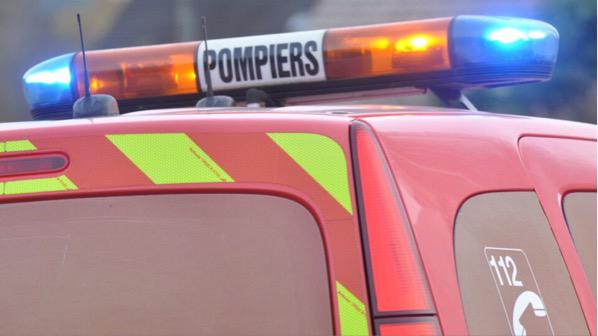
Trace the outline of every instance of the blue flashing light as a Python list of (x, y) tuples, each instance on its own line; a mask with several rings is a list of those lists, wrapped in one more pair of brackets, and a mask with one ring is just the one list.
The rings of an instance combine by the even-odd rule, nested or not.
[(531, 31), (528, 33), (528, 37), (531, 39), (542, 39), (546, 38), (547, 34), (545, 32), (539, 31)]
[(24, 80), (26, 84), (38, 83), (45, 84), (70, 84), (71, 80), (70, 69), (67, 67), (54, 70), (42, 71), (28, 74), (24, 76)]
[(496, 41), (505, 44), (509, 44), (528, 39), (528, 37), (526, 33), (518, 29), (514, 28), (502, 28), (495, 30), (491, 31), (490, 33), (486, 35), (486, 39), (492, 41)]
[[(486, 86), (490, 87), (548, 80), (552, 74), (557, 57), (559, 36), (557, 30), (549, 24), (540, 21), (516, 18), (477, 16), (457, 16), (451, 22), (447, 37), (450, 63), (450, 68), (440, 71), (429, 69), (433, 76), (422, 74), (421, 80), (428, 81), (429, 87), (446, 86), (464, 88)], [(32, 112), (55, 117), (57, 110), (72, 110), (72, 105), (78, 97), (77, 81), (83, 69), (75, 69), (75, 52), (50, 59), (29, 69), (22, 78), (25, 98)], [(128, 56), (128, 52), (116, 51), (111, 61), (103, 66), (112, 67), (105, 70), (111, 73), (120, 69), (119, 57), (123, 57), (123, 62), (132, 59), (153, 59), (153, 54), (157, 49), (152, 47), (145, 50), (137, 49)], [(411, 47), (423, 51), (427, 48), (431, 40), (420, 37), (411, 38)], [(397, 75), (397, 84), (412, 86), (415, 79), (411, 75), (404, 78)], [(142, 95), (158, 99), (152, 96), (156, 90), (151, 84)], [(437, 54), (421, 52), (422, 62)], [(160, 60), (164, 55), (158, 52), (155, 57)], [(156, 79), (163, 75), (156, 70)], [(124, 87), (129, 84), (122, 77)], [(397, 67), (410, 66), (407, 62)], [(120, 80), (111, 77), (111, 82)], [(443, 49), (442, 55), (443, 61), (445, 56)], [(137, 94), (137, 89), (131, 90)]]
[(501, 28), (490, 32), (486, 35), (486, 39), (490, 41), (494, 41), (499, 42), (503, 44), (510, 44), (515, 43), (521, 41), (527, 41), (531, 39), (535, 40), (542, 39), (546, 38), (546, 33), (541, 31), (534, 31), (526, 32), (516, 28), (506, 27), (508, 28)]
[[(520, 67), (552, 69), (556, 61), (558, 50), (558, 33), (555, 28), (544, 22), (528, 19), (501, 17), (473, 16), (459, 16), (454, 19), (450, 39), (452, 43), (452, 61), (455, 68), (487, 67), (504, 68)], [(551, 71), (546, 70), (548, 80)]]
[(23, 86), (25, 98), (31, 110), (37, 109), (50, 106), (69, 105), (73, 103), (76, 97), (73, 96), (73, 80), (71, 68), (72, 61), (75, 54), (71, 53), (53, 58), (37, 65), (28, 70), (23, 77)]

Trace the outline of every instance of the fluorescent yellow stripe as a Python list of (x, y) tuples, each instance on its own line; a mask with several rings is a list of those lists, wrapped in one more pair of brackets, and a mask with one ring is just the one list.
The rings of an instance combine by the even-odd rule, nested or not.
[(339, 310), (341, 335), (344, 336), (356, 336), (369, 335), (368, 322), (365, 305), (338, 281), (336, 283), (337, 297)]
[(69, 179), (64, 174), (62, 176), (47, 178), (30, 179), (0, 182), (0, 194), (6, 195), (10, 195), (34, 193), (58, 191), (77, 190), (77, 186)]
[(107, 135), (106, 137), (155, 184), (173, 184), (223, 182), (233, 182), (232, 178), (184, 133), (163, 133), (159, 134), (129, 134)]
[(0, 153), (5, 152), (11, 152), (28, 151), (32, 151), (38, 149), (28, 140), (14, 140), (16, 141), (12, 141), (0, 142)]
[(281, 148), (318, 183), (342, 206), (351, 214), (353, 214), (348, 175), (347, 164), (343, 149), (335, 141), (328, 137), (319, 134), (303, 133), (268, 133), (269, 137)]

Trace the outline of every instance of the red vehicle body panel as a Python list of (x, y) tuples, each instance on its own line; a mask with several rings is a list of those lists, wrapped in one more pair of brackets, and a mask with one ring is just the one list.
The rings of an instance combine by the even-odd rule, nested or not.
[[(561, 206), (550, 200), (559, 200), (561, 194), (575, 188), (596, 191), (595, 169), (582, 157), (588, 153), (587, 148), (570, 151), (566, 157), (557, 158), (561, 167), (555, 167), (549, 179), (538, 175), (537, 170), (530, 173), (522, 163), (519, 148), (519, 140), (525, 135), (585, 139), (593, 144), (595, 153), (596, 132), (594, 126), (547, 120), (505, 116), (457, 115), (444, 114), (428, 116), (404, 116), (400, 118), (378, 117), (363, 118), (378, 134), (391, 166), (407, 211), (429, 280), (441, 326), (445, 334), (467, 334), (463, 311), (455, 308), (462, 306), (456, 272), (453, 237), (455, 218), (462, 202), (479, 193), (497, 191), (534, 190), (538, 188), (550, 222), (570, 272), (591, 333), (596, 335), (596, 307), (578, 257), (562, 218)], [(575, 178), (558, 179), (563, 175), (577, 175), (566, 170), (579, 164), (583, 161), (582, 177), (578, 177), (578, 184), (572, 183)], [(552, 164), (538, 157), (538, 163), (544, 166)], [(555, 148), (554, 152), (563, 154), (562, 148)]]
[[(99, 195), (194, 192), (231, 192), (272, 194), (290, 198), (303, 204), (317, 219), (324, 239), (335, 322), (335, 333), (340, 334), (335, 282), (339, 281), (366, 305), (365, 315), (369, 317), (368, 297), (351, 164), (349, 129), (354, 120), (369, 124), (378, 137), (393, 172), (420, 252), (443, 334), (467, 334), (455, 265), (453, 235), (455, 218), (461, 204), (471, 196), (490, 191), (536, 190), (545, 210), (571, 276), (591, 333), (596, 336), (596, 306), (587, 280), (563, 219), (560, 200), (570, 190), (596, 190), (595, 158), (582, 158), (589, 149), (562, 144), (556, 145), (552, 157), (541, 150), (551, 144), (529, 145), (526, 137), (573, 138), (592, 144), (595, 152), (596, 130), (594, 126), (567, 122), (450, 110), (394, 107), (327, 107), (273, 109), (239, 109), (198, 111), (191, 109), (152, 112), (128, 117), (52, 122), (19, 123), (0, 125), (0, 141), (28, 139), (43, 153), (62, 152), (70, 158), (70, 164), (63, 172), (78, 186), (78, 190), (44, 193), (0, 196), (0, 203), (71, 197), (87, 197)], [(234, 178), (235, 183), (199, 183), (179, 185), (156, 185), (132, 165), (106, 138), (106, 134), (173, 133), (184, 132)], [(353, 214), (349, 213), (267, 137), (267, 132), (317, 133), (333, 139), (342, 149), (347, 160)], [(572, 168), (580, 173), (570, 174)]]
[(527, 136), (520, 139), (519, 143), (522, 159), (534, 188), (549, 219), (551, 226), (572, 279), (587, 321), (592, 334), (596, 335), (596, 306), (589, 282), (586, 276), (563, 213), (563, 197), (573, 191), (596, 191), (596, 141), (589, 138), (551, 138), (532, 136)]
[[(359, 229), (356, 215), (348, 212), (268, 138), (266, 132), (306, 132), (323, 134), (332, 139), (341, 147), (347, 160), (348, 180), (353, 181), (350, 165), (349, 132), (349, 117), (334, 118), (304, 115), (290, 115), (229, 114), (225, 115), (185, 115), (113, 118), (43, 123), (22, 123), (2, 126), (9, 128), (18, 126), (11, 130), (0, 131), (0, 141), (27, 139), (38, 148), (33, 154), (61, 152), (68, 156), (71, 164), (63, 171), (48, 174), (52, 176), (64, 174), (77, 186), (78, 190), (0, 196), (0, 202), (13, 202), (72, 197), (88, 197), (106, 195), (125, 195), (159, 193), (211, 193), (225, 192), (266, 194), (284, 197), (294, 200), (305, 206), (314, 216), (320, 226), (327, 258), (333, 314), (336, 318), (334, 328), (336, 334), (340, 329), (336, 283), (339, 282), (362, 302), (367, 302), (367, 296)], [(234, 178), (234, 183), (155, 184), (137, 168), (106, 138), (106, 134), (137, 134), (142, 133), (185, 133)], [(2, 181), (21, 180), (23, 176), (2, 179)], [(353, 183), (349, 183), (350, 195), (354, 195)], [(368, 317), (367, 304), (361, 313)], [(19, 127), (32, 124), (33, 128)], [(0, 157), (10, 157), (10, 152)], [(26, 155), (19, 152), (17, 156)]]

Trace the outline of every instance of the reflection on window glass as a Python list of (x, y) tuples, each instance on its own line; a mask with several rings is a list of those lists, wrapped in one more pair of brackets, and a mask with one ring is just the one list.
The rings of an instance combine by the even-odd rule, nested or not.
[(566, 195), (563, 202), (563, 208), (566, 220), (577, 250), (592, 288), (595, 299), (596, 297), (596, 266), (597, 260), (596, 255), (597, 245), (596, 241), (597, 231), (597, 199), (596, 192), (574, 192)]
[(568, 272), (549, 224), (534, 192), (496, 192), (477, 195), (467, 200), (459, 210), (455, 224), (455, 254), (460, 288), (468, 330), (471, 335), (587, 335), (589, 332)]

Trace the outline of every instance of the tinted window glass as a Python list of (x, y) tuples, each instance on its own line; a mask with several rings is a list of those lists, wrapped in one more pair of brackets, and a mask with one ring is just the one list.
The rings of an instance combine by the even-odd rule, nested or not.
[(595, 297), (596, 297), (596, 267), (597, 261), (596, 256), (597, 246), (596, 242), (597, 228), (597, 196), (596, 192), (577, 192), (568, 194), (564, 199), (563, 205), (565, 216), (572, 236), (589, 280)]
[(466, 201), (459, 210), (455, 226), (455, 250), (459, 283), (469, 332), (473, 335), (585, 335), (588, 331), (579, 304), (559, 249), (536, 195), (532, 192), (499, 192), (475, 196)]
[(320, 335), (333, 333), (323, 244), (317, 223), (305, 208), (287, 199), (254, 195), (156, 195), (146, 196), (74, 199), (0, 205), (0, 317), (0, 335), (170, 335)]

